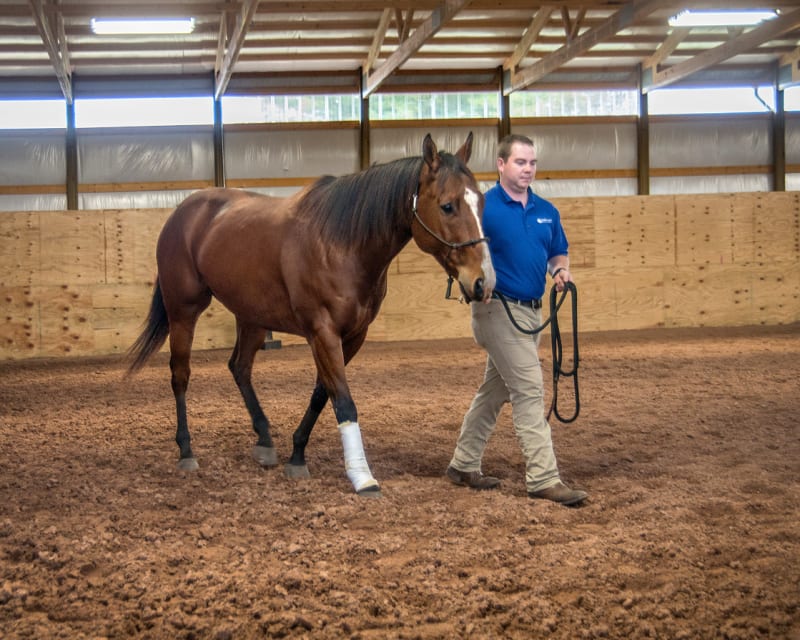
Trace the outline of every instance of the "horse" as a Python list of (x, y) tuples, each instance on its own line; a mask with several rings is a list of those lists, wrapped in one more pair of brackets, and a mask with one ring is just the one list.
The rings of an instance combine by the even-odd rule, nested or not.
[(309, 404), (293, 436), (293, 450), (284, 471), (289, 478), (310, 478), (304, 451), (316, 421), (329, 398), (339, 427), (347, 476), (359, 496), (380, 496), (380, 486), (372, 474), (363, 447), (357, 409), (348, 386), (345, 367), (360, 349), (387, 293), (387, 272), (391, 261), (412, 238), (458, 282), (465, 300), (487, 301), (494, 287), (495, 275), (482, 225), (483, 197), (467, 164), (472, 150), (472, 132), (455, 154), (439, 151), (429, 133), (423, 140), (421, 157), (409, 157), (374, 165), (358, 173), (338, 177), (323, 176), (294, 195), (282, 199), (239, 189), (205, 188), (190, 195), (170, 214), (160, 233), (156, 248), (157, 272), (145, 327), (128, 352), (130, 363), (126, 376), (135, 373), (169, 338), (171, 383), (176, 405), (180, 470), (193, 471), (199, 466), (192, 449), (187, 420), (186, 394), (190, 376), (190, 357), (196, 321), (214, 297), (236, 316), (236, 339), (228, 366), (250, 415), (257, 440), (251, 454), (263, 468), (279, 464), (266, 418), (251, 382), (253, 361), (270, 330), (303, 336), (311, 348), (317, 375)]

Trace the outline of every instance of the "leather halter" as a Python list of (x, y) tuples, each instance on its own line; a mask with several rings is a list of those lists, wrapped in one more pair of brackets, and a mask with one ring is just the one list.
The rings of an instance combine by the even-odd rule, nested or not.
[(414, 217), (422, 227), (426, 231), (433, 237), (441, 243), (448, 247), (450, 250), (454, 250), (476, 245), (482, 242), (489, 242), (489, 237), (482, 237), (468, 240), (461, 242), (451, 242), (443, 238), (424, 223), (418, 213), (417, 205), (418, 195), (414, 194), (412, 208)]

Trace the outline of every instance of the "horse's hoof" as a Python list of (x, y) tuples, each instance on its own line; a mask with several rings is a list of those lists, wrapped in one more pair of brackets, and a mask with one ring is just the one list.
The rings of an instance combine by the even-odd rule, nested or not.
[(261, 467), (273, 467), (278, 464), (277, 455), (275, 449), (272, 447), (266, 447), (257, 445), (253, 447), (252, 453), (253, 457)]
[(371, 485), (361, 490), (356, 492), (358, 496), (369, 498), (381, 498), (382, 494), (379, 485)]
[(284, 468), (285, 476), (290, 479), (307, 479), (311, 478), (307, 465), (295, 465), (287, 463)]
[(178, 464), (178, 468), (183, 471), (195, 471), (200, 467), (195, 457), (190, 458), (183, 458), (179, 460)]

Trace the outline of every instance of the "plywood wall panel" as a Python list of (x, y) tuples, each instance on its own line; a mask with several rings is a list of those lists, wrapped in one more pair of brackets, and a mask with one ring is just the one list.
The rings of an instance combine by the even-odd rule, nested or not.
[(445, 289), (442, 274), (438, 269), (426, 274), (403, 274), (389, 278), (389, 290), (378, 317), (387, 334), (394, 340), (436, 339), (446, 337), (471, 337), (470, 310), (468, 305), (444, 298)]
[(152, 283), (156, 275), (156, 242), (165, 221), (171, 211), (167, 209), (143, 209), (120, 211), (108, 210), (104, 212), (104, 218), (106, 241), (106, 260), (107, 282), (130, 283), (137, 282)]
[(40, 214), (41, 265), (38, 285), (57, 286), (64, 284), (85, 285), (100, 284), (106, 282), (106, 251), (103, 212), (91, 211), (80, 212), (49, 212)]
[(745, 265), (753, 263), (756, 259), (756, 228), (755, 224), (756, 206), (761, 200), (760, 194), (752, 194), (742, 193), (731, 199), (730, 204), (732, 219), (731, 253), (734, 264)]
[(61, 285), (59, 286), (42, 286), (32, 288), (32, 296), (39, 308), (40, 320), (40, 345), (41, 355), (54, 356), (95, 353), (94, 344), (91, 287), (83, 285)]
[(616, 330), (644, 328), (655, 328), (665, 326), (666, 304), (663, 268), (654, 268), (620, 269), (615, 271), (608, 277), (609, 283), (615, 289), (615, 300)]
[(39, 226), (40, 215), (36, 212), (22, 212), (16, 213), (0, 214), (0, 245), (2, 249), (0, 253), (0, 285), (6, 286), (27, 285), (39, 284), (41, 259), (40, 224)]
[(800, 193), (796, 192), (764, 195), (757, 200), (754, 218), (756, 259), (763, 264), (783, 260), (800, 260)]
[(661, 196), (637, 197), (603, 198), (594, 199), (596, 266), (606, 268), (652, 266), (668, 266), (674, 264), (675, 256), (675, 216), (673, 196)]
[(568, 237), (570, 261), (572, 267), (594, 267), (596, 263), (596, 236), (594, 203), (593, 199), (577, 198), (561, 198), (552, 200), (554, 205), (558, 208), (562, 218), (562, 224)]
[(716, 194), (712, 196), (699, 194), (688, 196), (675, 196), (676, 208), (677, 242), (676, 253), (678, 265), (700, 265), (733, 264), (733, 228), (730, 196)]
[(753, 306), (753, 269), (746, 267), (714, 265), (699, 269), (693, 266), (672, 268), (665, 272), (665, 296), (668, 306), (666, 317), (666, 326), (671, 327), (704, 326), (739, 326), (758, 323), (758, 315)]
[(394, 274), (428, 273), (433, 265), (438, 265), (434, 257), (422, 251), (413, 239), (412, 239), (395, 258), (391, 264), (388, 272), (390, 277)]
[(795, 261), (769, 262), (762, 266), (757, 266), (753, 271), (753, 304), (758, 324), (788, 324), (800, 321), (800, 261)]
[[(592, 269), (576, 268), (573, 272), (577, 292), (579, 327), (579, 331), (592, 331), (613, 330), (617, 328), (615, 284), (609, 280), (607, 270), (596, 268)], [(550, 298), (550, 282), (548, 279), (548, 289), (545, 296), (544, 311), (544, 319), (550, 314), (549, 302)], [(569, 297), (564, 304), (571, 304)]]
[[(553, 200), (562, 213), (571, 245), (571, 259), (579, 294), (579, 327), (581, 331), (630, 329), (663, 326), (725, 326), (800, 322), (800, 192), (678, 196), (621, 197)], [(0, 306), (0, 358), (116, 353), (124, 353), (140, 333), (150, 305), (155, 267), (155, 243), (169, 209), (154, 210), (69, 212), (19, 212), (0, 215)], [(407, 340), (471, 337), (469, 307), (444, 299), (447, 277), (436, 261), (411, 242), (389, 265), (389, 294), (367, 337), (371, 340)], [(231, 348), (235, 340), (235, 323), (231, 314), (215, 302), (198, 323), (195, 348)], [(304, 338), (278, 333), (274, 335), (285, 344), (305, 344)]]
[(234, 345), (236, 338), (235, 318), (219, 301), (213, 300), (210, 306), (200, 317), (197, 323), (193, 345), (196, 349), (209, 349), (228, 348)]
[(2, 334), (0, 341), (0, 356), (7, 358), (26, 358), (40, 355), (39, 345), (40, 329), (40, 310), (30, 286), (10, 286), (0, 285), (0, 299), (2, 303), (3, 314), (0, 323)]

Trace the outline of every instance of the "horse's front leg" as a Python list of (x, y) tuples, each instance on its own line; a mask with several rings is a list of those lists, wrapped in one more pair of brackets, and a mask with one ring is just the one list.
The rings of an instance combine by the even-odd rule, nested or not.
[(355, 490), (359, 495), (376, 497), (381, 495), (379, 485), (371, 473), (366, 457), (361, 436), (356, 406), (351, 396), (345, 373), (345, 365), (363, 342), (365, 333), (348, 345), (348, 352), (346, 357), (339, 336), (330, 331), (321, 331), (310, 341), (318, 371), (318, 377), (332, 402), (332, 407), (337, 420), (344, 453), (346, 473)]
[[(290, 478), (309, 478), (310, 474), (305, 460), (305, 450), (310, 438), (313, 429), (329, 397), (327, 391), (318, 377), (307, 409), (302, 420), (293, 435), (293, 450), (289, 461), (286, 466), (285, 471), (286, 476)], [(343, 343), (342, 348), (345, 367), (362, 346), (366, 336), (366, 331), (354, 338)]]
[(311, 434), (320, 414), (328, 400), (328, 392), (318, 379), (307, 409), (298, 427), (293, 435), (293, 449), (292, 454), (285, 468), (286, 477), (298, 479), (310, 477), (305, 457), (305, 450)]
[(271, 467), (277, 465), (277, 455), (271, 438), (269, 421), (263, 411), (252, 384), (252, 368), (256, 352), (260, 349), (266, 336), (266, 330), (260, 327), (244, 324), (237, 319), (237, 339), (228, 366), (239, 389), (252, 421), (252, 426), (258, 437), (257, 442), (252, 451), (253, 458), (263, 467)]

